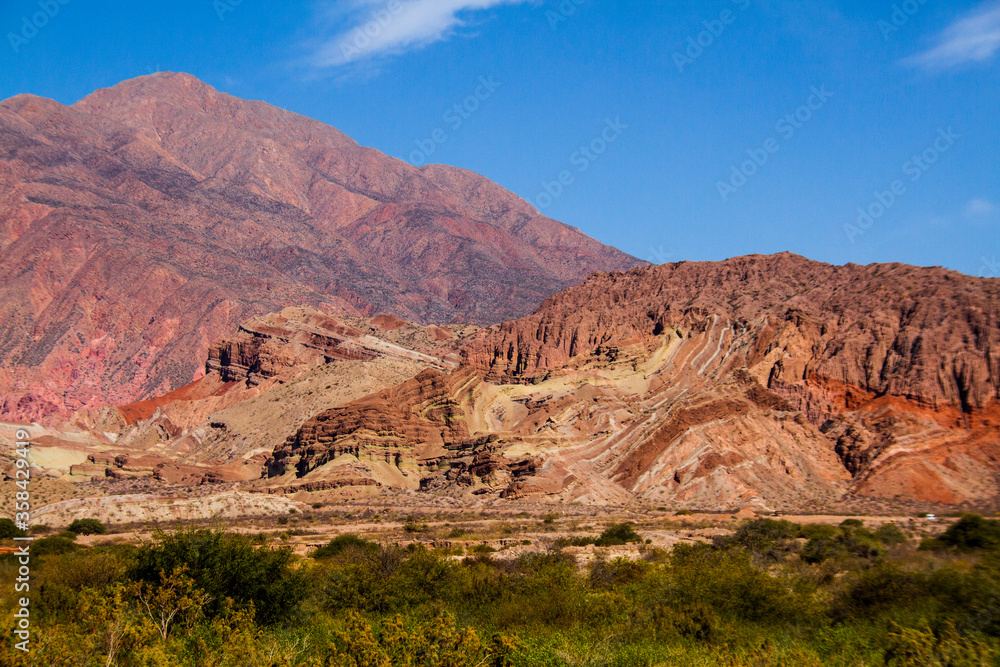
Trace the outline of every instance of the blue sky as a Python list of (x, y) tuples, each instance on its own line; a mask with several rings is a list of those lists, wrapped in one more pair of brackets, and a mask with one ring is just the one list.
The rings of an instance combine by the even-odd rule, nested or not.
[(893, 0), (842, 1), (740, 0), (614, 2), (607, 0), (353, 0), (271, 3), (255, 0), (142, 1), (5, 0), (0, 7), (0, 98), (28, 91), (69, 104), (99, 87), (158, 70), (186, 71), (230, 94), (264, 101), (325, 121), (363, 143), (413, 163), (439, 162), (476, 170), (534, 203), (545, 213), (639, 257), (657, 262), (714, 259), (787, 250), (830, 263), (901, 262), (949, 267), (973, 275), (1000, 275), (1000, 2)]

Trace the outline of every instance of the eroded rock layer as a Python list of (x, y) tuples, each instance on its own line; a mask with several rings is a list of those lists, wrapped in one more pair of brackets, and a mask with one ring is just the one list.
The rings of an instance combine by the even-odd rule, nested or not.
[(998, 402), (998, 302), (1000, 281), (971, 278), (947, 271), (894, 265), (833, 267), (786, 254), (769, 257), (745, 257), (718, 263), (684, 263), (591, 277), (587, 282), (547, 300), (533, 315), (480, 332), (462, 347), (463, 367), (450, 375), (430, 370), (401, 386), (316, 416), (275, 452), (268, 464), (273, 485), (324, 477), (344, 465), (356, 475), (390, 487), (396, 482), (370, 462), (405, 471), (406, 485), (437, 493), (494, 493), (506, 498), (531, 497), (599, 503), (628, 503), (637, 499), (681, 507), (755, 506), (819, 510), (861, 497), (903, 502), (995, 505), (1000, 471), (1000, 406)]

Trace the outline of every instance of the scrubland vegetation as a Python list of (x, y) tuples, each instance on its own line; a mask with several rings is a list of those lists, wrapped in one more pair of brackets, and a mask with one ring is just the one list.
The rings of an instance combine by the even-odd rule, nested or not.
[[(573, 538), (553, 532), (550, 549), (513, 558), (450, 546), (441, 550), (380, 544), (357, 535), (342, 535), (303, 559), (266, 537), (197, 528), (161, 534), (141, 546), (107, 542), (83, 549), (72, 532), (56, 533), (34, 541), (31, 588), (32, 652), (28, 657), (12, 649), (14, 590), (3, 590), (3, 634), (8, 644), (0, 654), (1, 665), (237, 666), (452, 667), (474, 666), (683, 665), (766, 666), (870, 665), (963, 667), (1000, 664), (1000, 523), (969, 515), (935, 539), (920, 542), (891, 523), (873, 531), (852, 519), (839, 526), (801, 525), (766, 518), (748, 522), (711, 544), (679, 545), (669, 552), (650, 547), (630, 524), (613, 525), (591, 543), (641, 545), (638, 561), (599, 557), (582, 568), (566, 546)], [(0, 578), (13, 582), (18, 564), (11, 556), (0, 557)], [(99, 533), (102, 526), (79, 523), (76, 528)], [(544, 525), (559, 525), (552, 515)]]

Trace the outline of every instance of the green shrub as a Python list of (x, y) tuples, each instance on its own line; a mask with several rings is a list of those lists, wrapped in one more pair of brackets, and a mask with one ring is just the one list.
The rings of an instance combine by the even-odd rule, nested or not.
[(937, 538), (922, 539), (917, 550), (924, 551), (940, 551), (948, 549), (949, 545)]
[[(79, 595), (86, 589), (103, 590), (126, 577), (132, 551), (132, 547), (95, 548), (78, 551), (72, 541), (67, 542), (71, 546), (64, 551), (52, 550), (34, 577), (32, 588), (36, 593), (32, 600), (33, 607), (32, 612), (48, 620), (69, 618), (75, 614), (79, 606)], [(36, 540), (30, 549), (34, 554), (40, 540)]]
[(808, 540), (817, 539), (826, 539), (831, 538), (839, 534), (840, 530), (836, 527), (828, 524), (804, 524), (800, 526), (800, 536)]
[(15, 537), (23, 537), (26, 535), (25, 531), (18, 529), (14, 521), (8, 518), (0, 518), (0, 539), (11, 539)]
[(863, 521), (857, 519), (849, 518), (851, 519), (846, 519), (839, 524), (841, 528), (864, 528), (865, 526)]
[(516, 638), (497, 634), (484, 645), (473, 628), (458, 628), (454, 617), (446, 614), (426, 623), (408, 625), (401, 616), (390, 619), (376, 630), (357, 613), (349, 617), (346, 631), (336, 633), (331, 664), (344, 665), (423, 665), (439, 667), (457, 667), (461, 665), (492, 665), (499, 667), (510, 665), (512, 656), (522, 646)]
[(1000, 549), (1000, 521), (987, 519), (978, 514), (966, 514), (957, 522), (948, 528), (938, 539), (945, 544), (962, 551), (967, 551), (975, 549)]
[(845, 586), (833, 601), (832, 614), (836, 619), (855, 618), (869, 618), (882, 611), (897, 606), (906, 606), (927, 595), (927, 581), (920, 575), (902, 570), (894, 565), (883, 563), (850, 575), (845, 582)]
[(806, 562), (815, 563), (852, 557), (872, 559), (883, 554), (884, 548), (874, 535), (864, 528), (841, 527), (838, 532), (831, 537), (810, 539), (803, 549), (801, 556)]
[(131, 574), (134, 579), (154, 585), (160, 581), (162, 572), (171, 573), (185, 565), (196, 586), (214, 598), (205, 611), (210, 618), (219, 614), (226, 599), (231, 599), (237, 608), (254, 608), (258, 623), (272, 624), (289, 618), (294, 615), (305, 592), (305, 581), (302, 575), (291, 568), (292, 553), (289, 548), (272, 549), (258, 546), (248, 536), (220, 531), (192, 530), (156, 534), (154, 543), (143, 545), (137, 552), (135, 565)]
[(35, 540), (31, 544), (30, 551), (32, 555), (39, 556), (65, 554), (76, 550), (79, 548), (73, 539), (66, 537), (63, 533)]
[(318, 548), (310, 554), (313, 559), (323, 559), (338, 556), (346, 551), (350, 549), (371, 550), (376, 550), (379, 548), (378, 544), (364, 539), (352, 534), (343, 534), (332, 539), (328, 544)]
[(720, 624), (718, 616), (712, 608), (703, 604), (694, 604), (677, 607), (661, 603), (655, 605), (644, 611), (640, 611), (636, 620), (643, 629), (650, 628), (658, 640), (667, 642), (678, 636), (702, 642), (712, 641), (717, 634)]
[(641, 581), (649, 567), (644, 561), (634, 561), (622, 558), (618, 558), (610, 561), (596, 560), (590, 564), (589, 581), (592, 586), (602, 588), (612, 588)]
[(88, 535), (95, 534), (104, 534), (108, 531), (106, 527), (100, 520), (87, 518), (89, 519), (76, 519), (68, 526), (67, 530), (76, 534)]
[(892, 546), (907, 542), (907, 535), (894, 523), (886, 523), (879, 527), (874, 533), (875, 538), (885, 545)]
[(950, 623), (936, 633), (928, 628), (923, 629), (903, 628), (893, 624), (884, 660), (887, 667), (979, 667), (992, 664), (996, 652), (986, 645), (972, 638), (962, 637)]
[(568, 546), (577, 547), (584, 547), (594, 545), (596, 541), (596, 538), (585, 536), (570, 536), (568, 537), (561, 537), (556, 539), (553, 544), (556, 549), (560, 549)]
[(642, 543), (643, 541), (640, 535), (636, 532), (633, 524), (626, 522), (613, 525), (604, 531), (594, 543), (597, 547), (615, 546), (619, 546), (631, 543)]
[(404, 531), (408, 533), (425, 533), (430, 530), (428, 525), (424, 523), (408, 522), (403, 525)]
[(472, 547), (468, 550), (472, 553), (481, 554), (487, 554), (496, 553), (496, 549), (485, 544), (480, 544)]
[(740, 550), (718, 550), (705, 545), (680, 545), (674, 547), (669, 560), (667, 579), (648, 588), (655, 601), (678, 606), (707, 605), (719, 613), (731, 615), (744, 620), (760, 622), (776, 622), (794, 618), (802, 620), (808, 610), (807, 593), (792, 591), (780, 580), (755, 566), (748, 552)]
[(745, 548), (756, 556), (772, 561), (780, 560), (783, 553), (790, 552), (793, 548), (792, 540), (799, 537), (801, 533), (801, 527), (797, 524), (784, 520), (778, 520), (762, 518), (743, 523), (731, 536), (713, 538), (713, 543), (719, 548), (740, 547)]

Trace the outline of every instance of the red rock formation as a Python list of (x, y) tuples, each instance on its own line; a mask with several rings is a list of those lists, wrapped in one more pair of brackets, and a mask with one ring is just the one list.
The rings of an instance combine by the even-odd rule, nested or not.
[(462, 394), (468, 391), (470, 376), (459, 373), (448, 375), (429, 369), (400, 385), (348, 405), (321, 413), (309, 421), (283, 445), (276, 448), (267, 463), (268, 475), (275, 478), (284, 475), (293, 467), (299, 478), (342, 455), (349, 454), (361, 460), (381, 460), (396, 467), (416, 469), (417, 459), (442, 454), (448, 445), (469, 440), (469, 434), (464, 419), (460, 419)]
[(385, 311), (427, 324), (457, 322), (491, 323), (523, 315), (550, 294), (575, 283), (593, 271), (626, 268), (641, 263), (537, 212), (527, 203), (476, 174), (443, 166), (416, 168), (358, 144), (331, 127), (259, 102), (248, 102), (220, 93), (186, 74), (156, 74), (98, 91), (70, 107), (25, 94), (0, 102), (0, 416), (35, 419), (103, 405), (124, 404), (173, 390), (197, 379), (210, 343), (251, 317), (303, 302), (336, 314), (372, 315)]
[(815, 378), (873, 394), (903, 396), (929, 406), (957, 405), (967, 412), (994, 404), (1000, 397), (1000, 280), (973, 278), (939, 268), (924, 269), (896, 264), (836, 267), (788, 254), (744, 257), (716, 263), (687, 262), (594, 276), (581, 285), (549, 298), (532, 316), (504, 324), (465, 349), (464, 359), (491, 379), (525, 382), (544, 376), (547, 371), (605, 353), (611, 347), (654, 339), (670, 326), (704, 330), (715, 317), (728, 322), (732, 337), (744, 337), (745, 343), (730, 356), (729, 367), (752, 366), (777, 356), (767, 367), (766, 384), (774, 388)]
[[(464, 363), (492, 382), (532, 383), (570, 371), (612, 365), (622, 353), (645, 354), (676, 334), (683, 342), (662, 380), (688, 395), (665, 421), (655, 423), (655, 436), (639, 438), (616, 466), (613, 478), (634, 490), (643, 475), (664, 461), (686, 432), (710, 422), (745, 422), (755, 407), (799, 411), (811, 425), (801, 436), (837, 454), (846, 470), (855, 477), (854, 492), (870, 496), (949, 503), (994, 501), (1000, 466), (1000, 280), (968, 277), (939, 268), (922, 269), (897, 264), (835, 267), (786, 254), (738, 258), (718, 263), (682, 263), (593, 276), (583, 284), (548, 299), (533, 315), (485, 331), (463, 349)], [(719, 389), (733, 376), (754, 384), (737, 400)], [(738, 468), (737, 453), (726, 454), (723, 448), (701, 462), (701, 470), (719, 463)], [(694, 407), (684, 405), (698, 395), (705, 398)]]

